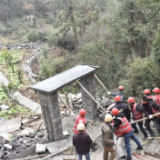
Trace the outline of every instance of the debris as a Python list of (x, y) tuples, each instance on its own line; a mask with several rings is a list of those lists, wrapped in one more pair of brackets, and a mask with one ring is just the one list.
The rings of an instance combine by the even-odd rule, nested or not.
[(18, 135), (28, 135), (29, 137), (30, 133), (32, 133), (35, 131), (33, 129), (26, 127), (28, 128), (26, 128), (19, 133)]
[(35, 151), (36, 145), (34, 145), (29, 148), (24, 150), (19, 154), (15, 156), (12, 154), (11, 154), (8, 156), (10, 160), (17, 159), (21, 158), (19, 159), (23, 160), (21, 159), (30, 155), (31, 157), (31, 155), (35, 155)]
[(12, 146), (8, 144), (5, 144), (4, 147), (10, 150), (12, 149)]
[(21, 118), (16, 118), (12, 120), (9, 120), (5, 122), (0, 123), (0, 133), (8, 133), (13, 132), (17, 130), (19, 130), (19, 129), (21, 125)]
[(40, 144), (36, 144), (36, 153), (44, 153), (46, 149), (46, 145)]
[(41, 160), (45, 160), (49, 158), (57, 155), (67, 150), (67, 149), (70, 147), (66, 148), (60, 151), (58, 151), (47, 156), (41, 159)]
[(3, 111), (9, 109), (10, 109), (10, 107), (4, 104), (0, 106), (1, 110)]
[(1, 133), (0, 136), (4, 138), (4, 140), (8, 141), (12, 141), (13, 139), (13, 135), (11, 134), (5, 133)]
[(13, 159), (16, 160), (26, 160), (35, 159), (47, 156), (49, 154), (42, 154), (44, 155), (40, 155), (29, 157), (17, 159)]
[(21, 124), (26, 124), (31, 122), (35, 120), (40, 118), (42, 116), (38, 115), (40, 116), (33, 116), (32, 119), (26, 119), (22, 120)]
[(65, 150), (70, 147), (72, 146), (72, 138), (67, 139), (61, 140), (58, 141), (46, 144), (46, 146), (49, 152), (52, 153), (56, 153), (57, 152), (65, 149)]
[(66, 136), (70, 135), (69, 134), (66, 130), (64, 132), (63, 130), (63, 135)]

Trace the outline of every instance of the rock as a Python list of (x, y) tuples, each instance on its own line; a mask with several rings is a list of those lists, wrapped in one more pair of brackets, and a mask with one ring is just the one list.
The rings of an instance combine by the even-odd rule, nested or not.
[(44, 153), (46, 149), (46, 145), (40, 144), (36, 144), (36, 153)]
[(12, 148), (13, 147), (9, 144), (4, 144), (4, 146), (7, 150), (11, 150)]
[(2, 110), (3, 111), (9, 109), (10, 109), (10, 107), (4, 104), (0, 106), (0, 107)]

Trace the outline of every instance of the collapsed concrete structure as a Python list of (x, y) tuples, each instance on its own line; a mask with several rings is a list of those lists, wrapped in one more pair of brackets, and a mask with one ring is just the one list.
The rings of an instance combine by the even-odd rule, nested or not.
[[(48, 133), (48, 137), (50, 141), (56, 141), (62, 139), (63, 135), (61, 118), (60, 114), (58, 98), (58, 90), (67, 85), (75, 81), (76, 80), (80, 79), (81, 84), (83, 85), (94, 98), (96, 98), (96, 94), (95, 79), (93, 74), (95, 70), (95, 68), (93, 68), (87, 65), (77, 65), (77, 66), (61, 73), (45, 80), (34, 85), (29, 88), (36, 90), (37, 91), (38, 91), (40, 100), (43, 118), (46, 129)], [(86, 117), (94, 121), (97, 115), (97, 106), (95, 102), (88, 96), (88, 94), (81, 89), (82, 96), (82, 100), (87, 113)]]

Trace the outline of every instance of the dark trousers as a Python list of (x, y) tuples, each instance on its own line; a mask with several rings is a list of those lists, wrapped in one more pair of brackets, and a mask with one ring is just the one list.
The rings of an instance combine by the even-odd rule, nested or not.
[[(143, 127), (143, 122), (139, 122), (138, 125), (140, 129), (144, 136), (145, 137), (147, 137), (147, 133)], [(132, 127), (133, 127), (135, 131), (138, 131), (136, 124), (133, 124)]]
[(154, 124), (158, 132), (160, 133), (160, 128), (159, 119), (156, 117), (154, 117), (154, 118), (146, 120), (145, 123), (145, 125), (147, 129), (151, 135), (151, 136), (155, 134), (154, 133), (151, 128), (150, 125), (151, 120)]
[(127, 153), (127, 157), (130, 158), (131, 158), (131, 152), (130, 143), (130, 139), (131, 139), (136, 143), (138, 147), (142, 147), (141, 143), (139, 141), (134, 135), (132, 130), (129, 132), (124, 134), (125, 148)]

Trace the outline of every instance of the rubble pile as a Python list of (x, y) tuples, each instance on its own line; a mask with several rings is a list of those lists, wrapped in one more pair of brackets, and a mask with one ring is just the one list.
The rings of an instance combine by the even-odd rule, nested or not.
[[(44, 144), (48, 142), (47, 134), (45, 130), (44, 130), (37, 132), (37, 135), (35, 135), (34, 131), (33, 133), (18, 135), (17, 133), (13, 133), (13, 139), (9, 140), (5, 139), (3, 143), (3, 144), (0, 145), (0, 159), (10, 159), (11, 156), (14, 157), (21, 153), (24, 150), (36, 144), (39, 144), (36, 149), (36, 153), (41, 153), (41, 149), (39, 152), (38, 149), (40, 144)], [(44, 151), (43, 154), (45, 151), (44, 149)]]

